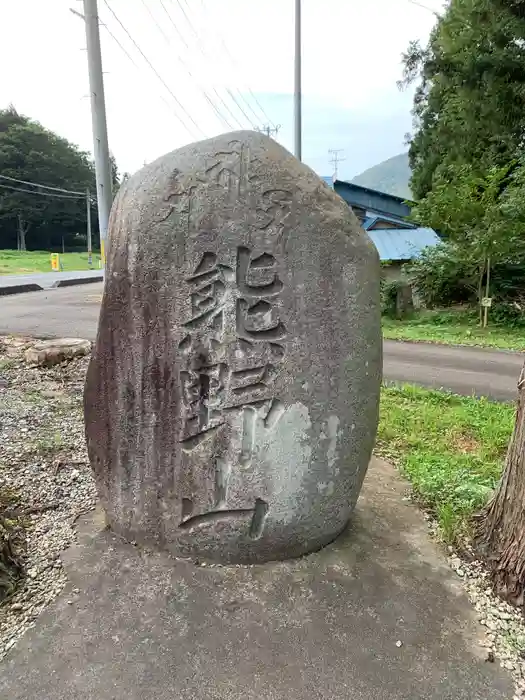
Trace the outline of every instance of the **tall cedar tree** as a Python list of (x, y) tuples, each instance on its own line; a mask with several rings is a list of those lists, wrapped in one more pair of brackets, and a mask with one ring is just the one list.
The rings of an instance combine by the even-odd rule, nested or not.
[[(420, 212), (440, 216), (456, 238), (462, 234), (468, 238), (480, 230), (494, 229), (485, 245), (493, 245), (493, 253), (502, 248), (499, 243), (508, 242), (507, 255), (515, 246), (515, 237), (508, 233), (509, 226), (523, 230), (523, 158), (525, 126), (525, 2), (521, 0), (452, 0), (432, 31), (428, 46), (424, 49), (416, 42), (411, 44), (404, 58), (403, 87), (419, 79), (413, 108), (414, 133), (410, 141), (410, 160), (413, 171), (411, 185), (416, 198), (421, 199)], [(508, 451), (503, 477), (491, 500), (478, 518), (476, 541), (490, 568), (496, 590), (507, 599), (523, 607), (525, 599), (525, 365), (518, 382), (518, 397), (515, 427)], [(459, 202), (457, 188), (461, 184), (468, 189), (475, 181), (498, 180), (500, 172), (506, 188), (497, 187), (487, 202), (469, 192)], [(487, 209), (476, 214), (475, 206), (483, 202)], [(506, 190), (507, 179), (513, 181)], [(516, 172), (513, 163), (520, 164)]]
[(412, 171), (411, 187), (416, 199), (424, 197), (432, 189), (435, 176), (450, 166), (468, 165), (481, 177), (492, 167), (504, 167), (524, 145), (525, 121), (525, 20), (522, 15), (523, 3), (500, 0), (452, 0), (437, 22), (427, 46), (423, 47), (417, 42), (412, 42), (404, 56), (404, 72), (401, 87), (418, 82), (413, 107), (414, 131), (411, 137), (409, 154)]

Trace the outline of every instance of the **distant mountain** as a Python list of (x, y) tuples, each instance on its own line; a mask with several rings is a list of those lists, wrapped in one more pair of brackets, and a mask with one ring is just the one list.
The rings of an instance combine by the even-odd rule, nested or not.
[(352, 182), (358, 185), (390, 194), (399, 196), (404, 198), (411, 199), (412, 195), (409, 185), (411, 174), (408, 157), (408, 153), (403, 153), (386, 160), (366, 170), (352, 179)]

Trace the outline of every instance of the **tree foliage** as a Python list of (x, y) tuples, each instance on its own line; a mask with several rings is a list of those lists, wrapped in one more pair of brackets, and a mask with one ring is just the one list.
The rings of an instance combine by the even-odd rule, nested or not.
[[(89, 189), (93, 193), (92, 220), (94, 231), (98, 228), (97, 216), (94, 196), (96, 192), (94, 166), (88, 154), (36, 122), (20, 114), (12, 106), (5, 110), (0, 110), (0, 175), (4, 176), (0, 181), (0, 248), (12, 248), (21, 243), (32, 249), (49, 249), (59, 247), (63, 241), (69, 246), (82, 244), (86, 229), (87, 216), (85, 196), (70, 197), (64, 193), (47, 191), (14, 180), (37, 183), (82, 193)], [(112, 158), (114, 186), (118, 187), (118, 175), (116, 163)]]
[(404, 56), (404, 71), (402, 85), (418, 82), (413, 106), (414, 132), (411, 138), (409, 155), (413, 174), (411, 186), (417, 200), (423, 197), (433, 188), (434, 179), (443, 177), (449, 166), (470, 165), (476, 174), (483, 174), (492, 167), (504, 167), (524, 145), (523, 138), (525, 126), (525, 20), (518, 10), (523, 3), (509, 3), (502, 0), (452, 0), (433, 30), (428, 45), (424, 48), (417, 42), (412, 42)]
[(523, 233), (525, 222), (525, 162), (511, 162), (507, 166), (490, 169), (485, 177), (475, 176), (471, 165), (449, 166), (447, 177), (435, 178), (433, 189), (414, 207), (412, 216), (441, 231), (444, 241), (441, 245), (427, 250), (410, 268), (410, 276), (427, 306), (445, 306), (456, 303), (480, 301), (486, 294), (487, 274), (490, 274), (490, 293), (495, 303), (491, 316), (514, 323), (520, 322), (519, 317), (525, 318), (525, 237)]
[[(419, 201), (413, 213), (419, 220), (440, 230), (446, 239), (445, 243), (422, 257), (413, 267), (412, 273), (434, 298), (443, 299), (457, 284), (459, 274), (463, 282), (462, 291), (468, 295), (476, 286), (478, 300), (482, 295), (492, 267), (492, 282), (501, 285), (507, 296), (505, 302), (518, 310), (517, 322), (523, 323), (525, 278), (522, 272), (512, 297), (517, 272), (525, 267), (525, 15), (525, 2), (521, 0), (452, 0), (434, 28), (427, 47), (412, 42), (404, 58), (403, 86), (419, 79), (413, 108), (414, 128), (409, 155), (413, 170), (412, 189)], [(525, 605), (525, 479), (525, 366), (518, 382), (518, 399), (515, 428), (509, 447), (503, 477), (491, 500), (479, 518), (477, 533), (478, 549), (487, 562), (497, 592), (520, 606)], [(513, 275), (501, 275), (505, 269), (513, 271)], [(424, 273), (434, 280), (432, 286)]]
[[(452, 0), (432, 31), (427, 47), (412, 41), (404, 57), (403, 86), (418, 81), (413, 108), (414, 126), (409, 155), (413, 171), (411, 185), (418, 202), (412, 213), (414, 219), (437, 230), (449, 244), (434, 254), (442, 260), (431, 276), (434, 280), (433, 292), (427, 295), (435, 304), (438, 291), (448, 301), (475, 287), (478, 301), (488, 293), (491, 269), (522, 269), (525, 258), (525, 238), (522, 233), (525, 219), (525, 20), (518, 11), (523, 3), (507, 3), (502, 0)], [(454, 285), (449, 275), (454, 270), (445, 260), (447, 254), (458, 263)], [(414, 267), (421, 284), (425, 260)], [(438, 279), (435, 274), (440, 270), (448, 272)]]

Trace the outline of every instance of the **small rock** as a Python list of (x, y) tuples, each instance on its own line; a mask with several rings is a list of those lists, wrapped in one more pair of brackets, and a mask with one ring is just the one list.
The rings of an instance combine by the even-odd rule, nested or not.
[(398, 647), (399, 648), (403, 646), (403, 642), (401, 640), (397, 640), (399, 641), (396, 641), (396, 647)]
[(43, 398), (47, 398), (51, 399), (55, 398), (59, 398), (63, 396), (63, 393), (59, 391), (53, 390), (44, 390), (40, 392), (40, 393)]
[(87, 354), (91, 351), (91, 341), (75, 338), (63, 338), (61, 339), (42, 341), (35, 343), (25, 351), (24, 356), (25, 361), (29, 364), (49, 367), (67, 360)]

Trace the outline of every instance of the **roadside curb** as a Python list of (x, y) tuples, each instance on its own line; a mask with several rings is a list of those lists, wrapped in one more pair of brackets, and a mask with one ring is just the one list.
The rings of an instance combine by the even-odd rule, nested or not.
[(22, 284), (6, 286), (4, 287), (0, 286), (0, 296), (3, 296), (36, 291), (42, 291), (45, 289), (41, 285), (34, 283), (29, 283), (25, 284)]
[(91, 277), (75, 278), (60, 280), (55, 281), (50, 288), (59, 288), (91, 283), (100, 282), (104, 279), (103, 275), (99, 275), (101, 276)]
[(471, 349), (475, 351), (479, 350), (507, 354), (516, 354), (523, 355), (525, 352), (525, 347), (522, 349), (516, 349), (502, 348), (495, 346), (441, 342), (437, 340), (417, 339), (391, 338), (383, 336), (383, 341), (386, 341), (394, 343), (416, 345), (424, 345), (442, 348)]

